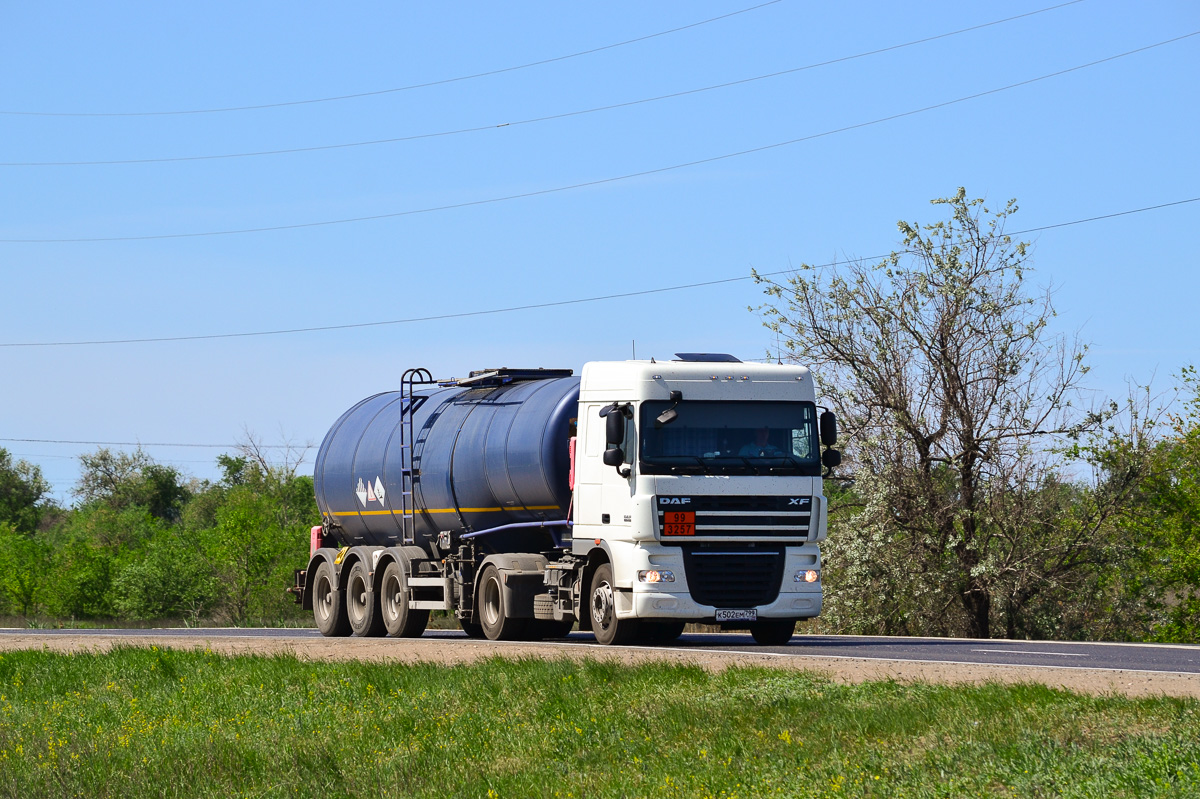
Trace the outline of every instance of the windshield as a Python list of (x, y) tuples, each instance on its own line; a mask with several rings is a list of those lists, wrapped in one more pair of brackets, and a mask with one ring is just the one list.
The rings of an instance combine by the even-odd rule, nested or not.
[[(775, 473), (820, 476), (820, 456), (816, 409), (812, 402), (774, 401), (745, 402), (684, 400), (676, 405), (668, 401), (646, 401), (641, 405), (639, 432), (642, 472), (650, 474), (688, 473), (718, 474)], [(678, 417), (666, 424), (657, 423), (657, 417), (673, 405)]]

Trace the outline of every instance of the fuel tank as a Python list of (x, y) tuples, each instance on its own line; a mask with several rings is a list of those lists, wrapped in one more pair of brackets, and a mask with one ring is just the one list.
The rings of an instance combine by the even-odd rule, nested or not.
[[(413, 394), (413, 442), (401, 435), (402, 410), (407, 402), (398, 390), (367, 397), (343, 414), (328, 432), (317, 453), (314, 474), (316, 500), (329, 531), (341, 545), (397, 545), (404, 540), (402, 459), (405, 446), (411, 446), (414, 478), (407, 505), (413, 520), (411, 531), (414, 543), (436, 555), (431, 545), (441, 531), (479, 531), (513, 523), (567, 519), (571, 494), (569, 486), (569, 441), (575, 433), (580, 381), (566, 370), (490, 370), (495, 377)], [(549, 538), (544, 528), (518, 528), (477, 537), (476, 542), (489, 552), (546, 550)]]

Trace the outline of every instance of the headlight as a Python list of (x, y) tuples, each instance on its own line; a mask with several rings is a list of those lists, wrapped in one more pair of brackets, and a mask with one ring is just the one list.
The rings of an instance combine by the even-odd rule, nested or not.
[(798, 583), (810, 583), (817, 582), (820, 578), (819, 572), (815, 570), (798, 570), (794, 576), (794, 581)]
[(637, 574), (639, 582), (649, 583), (668, 582), (674, 582), (674, 576), (672, 572), (668, 570), (640, 570)]

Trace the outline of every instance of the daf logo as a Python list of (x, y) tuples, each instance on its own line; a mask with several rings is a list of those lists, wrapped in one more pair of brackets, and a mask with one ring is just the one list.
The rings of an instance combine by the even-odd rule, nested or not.
[(683, 505), (690, 504), (692, 498), (682, 497), (660, 497), (659, 500), (660, 504), (664, 504)]

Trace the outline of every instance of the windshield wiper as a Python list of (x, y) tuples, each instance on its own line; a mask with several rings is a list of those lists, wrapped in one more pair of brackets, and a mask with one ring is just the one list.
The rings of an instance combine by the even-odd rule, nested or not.
[(648, 462), (663, 465), (672, 465), (668, 462), (673, 459), (683, 459), (696, 465), (700, 468), (703, 473), (710, 474), (709, 466), (702, 457), (694, 455), (660, 455), (647, 460)]
[(708, 460), (735, 460), (739, 461), (747, 467), (756, 471), (756, 473), (762, 464), (755, 463), (750, 457), (734, 454), (728, 454), (726, 455), (721, 455), (709, 456)]

